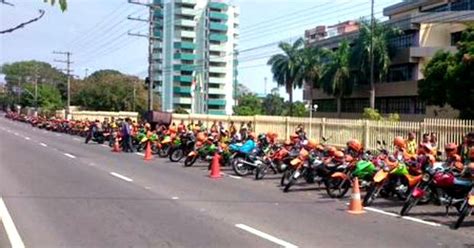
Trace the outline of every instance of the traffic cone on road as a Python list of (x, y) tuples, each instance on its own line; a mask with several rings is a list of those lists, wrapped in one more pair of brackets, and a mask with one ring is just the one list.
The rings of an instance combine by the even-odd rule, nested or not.
[(152, 155), (150, 142), (148, 140), (146, 147), (144, 159), (145, 161), (152, 160)]
[(112, 152), (121, 152), (121, 151), (118, 139), (116, 137), (113, 147)]
[(360, 192), (358, 179), (357, 176), (354, 180), (353, 187), (353, 191), (351, 196), (351, 200), (349, 206), (348, 212), (351, 214), (362, 214), (366, 212), (363, 209)]
[(220, 155), (216, 153), (212, 159), (211, 163), (211, 167), (210, 178), (217, 179), (217, 178), (221, 178), (220, 169)]

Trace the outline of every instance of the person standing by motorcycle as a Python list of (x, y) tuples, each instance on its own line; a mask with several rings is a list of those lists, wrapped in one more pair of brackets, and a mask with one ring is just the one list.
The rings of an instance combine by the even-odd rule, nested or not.
[(89, 131), (87, 136), (86, 137), (85, 144), (89, 144), (88, 143), (93, 137), (95, 137), (98, 127), (99, 123), (100, 124), (99, 120), (94, 121), (96, 122), (91, 122), (89, 125)]
[(409, 132), (408, 135), (408, 139), (406, 141), (406, 151), (410, 156), (416, 155), (417, 147), (417, 143), (415, 137), (415, 133), (413, 132)]
[(234, 137), (235, 136), (237, 132), (237, 127), (236, 129), (235, 125), (233, 121), (230, 121), (228, 130), (229, 130), (231, 138), (232, 137)]
[(123, 144), (123, 151), (126, 152), (134, 152), (132, 142), (132, 122), (130, 118), (126, 118), (122, 125), (122, 133), (124, 141)]
[(463, 144), (462, 144), (458, 147), (459, 153), (461, 157), (463, 162), (466, 164), (471, 163), (469, 162), (474, 162), (474, 160), (469, 158), (469, 152), (472, 147), (474, 147), (474, 133), (471, 132), (471, 133), (466, 134), (465, 138), (464, 136)]
[(186, 131), (186, 127), (184, 123), (184, 119), (183, 121), (182, 119), (178, 125), (178, 133), (183, 134), (181, 133), (186, 133), (187, 129)]
[(301, 124), (299, 124), (296, 129), (295, 132), (297, 136), (298, 134), (299, 139), (302, 140), (307, 140), (306, 131), (305, 133), (304, 126)]

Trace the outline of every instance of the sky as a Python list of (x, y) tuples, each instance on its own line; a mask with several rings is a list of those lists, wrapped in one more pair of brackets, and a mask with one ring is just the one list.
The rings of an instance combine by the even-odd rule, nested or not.
[[(55, 59), (64, 60), (64, 56), (53, 54), (52, 51), (71, 51), (74, 74), (82, 78), (88, 73), (102, 69), (115, 69), (125, 73), (142, 77), (146, 76), (147, 64), (148, 43), (146, 38), (126, 35), (128, 31), (136, 33), (146, 34), (147, 28), (146, 23), (127, 20), (128, 15), (147, 17), (147, 9), (138, 5), (128, 4), (126, 0), (68, 0), (68, 10), (62, 13), (57, 5), (53, 7), (40, 0), (7, 0), (16, 6), (0, 5), (0, 30), (6, 29), (37, 16), (39, 8), (46, 11), (45, 16), (38, 21), (12, 33), (0, 35), (0, 64), (33, 59), (47, 62), (59, 68), (64, 64), (54, 62)], [(355, 20), (361, 17), (370, 17), (370, 0), (230, 0), (233, 4), (240, 7), (239, 75), (237, 80), (259, 95), (269, 91), (277, 85), (272, 80), (272, 73), (266, 63), (270, 56), (279, 52), (277, 43), (282, 41), (291, 42), (304, 34), (304, 30), (320, 25), (330, 25), (349, 20)], [(386, 0), (375, 0), (375, 17), (382, 18), (382, 9), (400, 1)], [(302, 100), (302, 90), (295, 90), (294, 100)], [(284, 88), (280, 88), (281, 95), (287, 98)]]

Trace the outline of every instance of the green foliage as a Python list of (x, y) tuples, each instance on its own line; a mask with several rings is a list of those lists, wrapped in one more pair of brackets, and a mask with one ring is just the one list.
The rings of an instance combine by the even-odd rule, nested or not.
[(387, 118), (384, 118), (378, 111), (378, 110), (370, 108), (364, 108), (363, 118), (368, 120), (381, 121), (385, 121), (398, 122), (400, 121), (400, 117), (398, 113), (393, 113), (389, 114)]
[(427, 65), (423, 72), (426, 79), (419, 81), (419, 92), (420, 98), (430, 104), (441, 106), (447, 103), (454, 108), (460, 111), (460, 118), (467, 119), (474, 119), (474, 31), (474, 27), (470, 26), (463, 33), (460, 41), (457, 45), (458, 51), (454, 54), (440, 51), (435, 56)]
[[(142, 82), (138, 82), (138, 78), (131, 77), (114, 70), (102, 70), (93, 73), (84, 80), (74, 81), (71, 86), (72, 90), (72, 105), (79, 105), (89, 110), (112, 111), (133, 111), (134, 104), (136, 112), (143, 112), (147, 110), (147, 92)], [(155, 105), (153, 109), (159, 109), (159, 105)], [(134, 90), (135, 92), (135, 103), (134, 100)]]
[(233, 111), (235, 115), (246, 116), (260, 115), (263, 113), (261, 101), (256, 95), (252, 94), (248, 94), (241, 96), (238, 100), (238, 105), (234, 107)]
[[(283, 113), (285, 116), (302, 117), (307, 117), (309, 116), (309, 112), (303, 102), (297, 101), (292, 104), (293, 111), (291, 112), (290, 112), (288, 107), (286, 107)], [(286, 102), (286, 105), (288, 106), (291, 104), (288, 102)]]
[[(50, 113), (56, 110), (63, 108), (63, 104), (59, 90), (55, 86), (48, 84), (38, 84), (37, 89), (37, 102), (38, 100), (37, 106), (47, 113)], [(35, 92), (33, 84), (27, 84), (22, 87), (23, 91), (21, 95), (20, 104), (22, 106), (27, 106), (34, 107), (35, 103), (34, 92)]]
[(174, 112), (174, 113), (179, 114), (190, 114), (183, 108), (179, 107), (175, 109)]
[[(67, 0), (58, 0), (58, 2), (60, 9), (64, 12), (66, 9), (67, 11), (68, 3), (67, 5)], [(51, 5), (55, 5), (56, 1), (57, 0), (42, 0), (46, 3), (51, 3)]]
[[(277, 82), (278, 86), (284, 86), (289, 96), (289, 102), (292, 103), (293, 101), (293, 88), (302, 88), (305, 73), (304, 72), (303, 62), (302, 49), (304, 45), (304, 39), (300, 38), (292, 44), (287, 43), (283, 42), (279, 44), (279, 48), (283, 51), (283, 53), (274, 55), (268, 60), (267, 64), (271, 66), (271, 70), (273, 75), (273, 80)], [(292, 105), (290, 105), (290, 114), (292, 111)]]
[(263, 106), (263, 111), (265, 115), (280, 116), (282, 115), (285, 107), (284, 99), (278, 95), (272, 94), (268, 94), (263, 101), (262, 108)]

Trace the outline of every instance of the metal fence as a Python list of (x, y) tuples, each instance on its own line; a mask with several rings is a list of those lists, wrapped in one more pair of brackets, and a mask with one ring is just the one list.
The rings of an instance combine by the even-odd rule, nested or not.
[(407, 137), (408, 132), (414, 132), (418, 135), (418, 140), (421, 140), (422, 134), (434, 132), (438, 137), (438, 144), (443, 145), (450, 142), (461, 143), (463, 136), (468, 132), (474, 131), (474, 120), (440, 119), (425, 119), (420, 122), (397, 122), (341, 119), (317, 118), (306, 118), (271, 116), (228, 116), (206, 115), (198, 115), (192, 114), (188, 115), (178, 114), (173, 114), (173, 121), (177, 124), (182, 120), (187, 124), (192, 120), (196, 123), (199, 121), (203, 122), (205, 126), (210, 127), (215, 120), (217, 122), (222, 121), (225, 126), (229, 126), (230, 121), (234, 122), (238, 129), (242, 123), (252, 123), (253, 130), (257, 133), (265, 133), (269, 131), (277, 133), (280, 139), (287, 139), (294, 131), (299, 124), (303, 125), (310, 138), (315, 138), (319, 140), (322, 137), (330, 138), (328, 143), (337, 146), (344, 146), (349, 139), (356, 138), (363, 142), (364, 146), (368, 149), (374, 149), (377, 144), (377, 140), (384, 140), (391, 144), (394, 136), (400, 136)]

